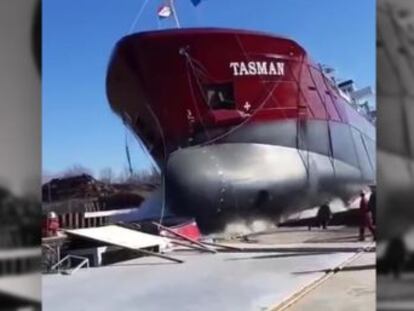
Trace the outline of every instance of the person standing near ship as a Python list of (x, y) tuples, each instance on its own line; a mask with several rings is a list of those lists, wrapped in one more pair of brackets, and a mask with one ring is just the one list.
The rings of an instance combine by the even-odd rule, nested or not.
[(327, 229), (327, 225), (330, 219), (332, 214), (328, 202), (325, 202), (319, 209), (317, 215), (318, 226), (325, 230)]
[(371, 213), (372, 218), (372, 222), (375, 227), (376, 223), (376, 189), (373, 189), (368, 202), (368, 207)]
[(373, 237), (375, 241), (375, 230), (372, 221), (372, 217), (368, 202), (363, 191), (361, 191), (360, 196), (359, 216), (360, 218), (359, 238), (360, 242), (365, 240), (365, 230), (366, 226), (369, 229), (373, 236)]

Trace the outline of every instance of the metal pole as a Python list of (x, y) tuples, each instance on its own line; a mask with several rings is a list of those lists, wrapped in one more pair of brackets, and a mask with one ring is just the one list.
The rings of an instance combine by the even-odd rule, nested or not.
[(234, 251), (239, 251), (241, 252), (245, 250), (245, 248), (223, 244), (212, 242), (204, 242), (204, 241), (200, 243), (207, 245), (221, 248)]
[(206, 247), (201, 247), (197, 245), (189, 244), (191, 243), (186, 243), (171, 239), (171, 243), (181, 246), (186, 247), (193, 249), (199, 250), (204, 252), (213, 253), (217, 253), (212, 251), (209, 249), (204, 248)]
[(173, 16), (175, 20), (177, 28), (181, 28), (178, 18), (177, 13), (175, 8), (175, 4), (174, 0), (170, 0), (170, 4)]

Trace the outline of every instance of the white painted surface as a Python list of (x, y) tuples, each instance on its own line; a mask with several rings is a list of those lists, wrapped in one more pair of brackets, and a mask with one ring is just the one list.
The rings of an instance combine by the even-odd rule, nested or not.
[(108, 226), (70, 230), (66, 230), (67, 233), (70, 234), (98, 241), (127, 248), (136, 249), (158, 246), (162, 249), (166, 247), (168, 243), (168, 239), (153, 235), (144, 233), (114, 225), (110, 225)]

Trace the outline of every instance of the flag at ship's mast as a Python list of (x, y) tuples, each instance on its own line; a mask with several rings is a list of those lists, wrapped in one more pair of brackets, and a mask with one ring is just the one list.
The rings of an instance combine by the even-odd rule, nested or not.
[[(175, 0), (167, 0), (165, 4), (161, 6), (158, 10), (158, 17), (161, 18), (168, 18), (172, 15), (174, 18), (176, 25), (177, 28), (181, 28), (181, 27), (177, 12), (175, 5)], [(203, 0), (191, 0), (191, 2), (195, 7), (199, 5), (202, 1)]]
[(161, 6), (158, 10), (158, 17), (164, 19), (164, 18), (168, 18), (172, 15), (174, 18), (175, 23), (177, 28), (181, 28), (177, 13), (176, 9), (175, 8), (175, 1), (173, 0), (168, 0), (166, 3)]
[(172, 10), (170, 6), (168, 5), (162, 5), (158, 10), (158, 17), (161, 18), (167, 18), (171, 16), (172, 12)]

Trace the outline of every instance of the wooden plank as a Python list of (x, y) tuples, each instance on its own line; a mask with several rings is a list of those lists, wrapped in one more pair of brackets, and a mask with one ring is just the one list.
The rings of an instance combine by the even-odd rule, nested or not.
[(223, 244), (210, 242), (200, 242), (203, 244), (207, 245), (221, 248), (236, 251), (244, 251), (245, 249), (245, 248), (233, 246), (231, 246)]
[(181, 246), (187, 247), (189, 248), (196, 249), (202, 251), (211, 253), (209, 249), (207, 249), (204, 247), (200, 247), (200, 246), (188, 243), (181, 242), (176, 240), (171, 240), (171, 243)]

